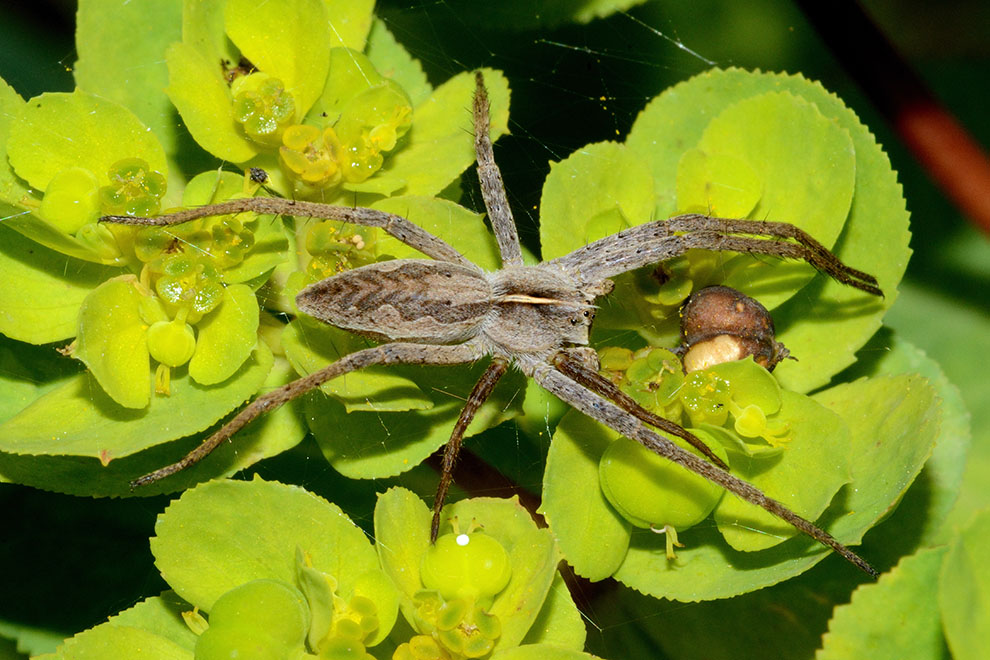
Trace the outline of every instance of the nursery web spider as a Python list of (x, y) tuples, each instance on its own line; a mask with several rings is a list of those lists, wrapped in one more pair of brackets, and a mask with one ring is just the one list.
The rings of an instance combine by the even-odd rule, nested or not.
[[(726, 219), (689, 214), (635, 226), (594, 242), (559, 258), (526, 267), (490, 139), (489, 102), (482, 75), (478, 72), (473, 111), (478, 180), (502, 259), (502, 269), (485, 273), (444, 241), (400, 216), (366, 208), (353, 208), (271, 197), (237, 199), (151, 218), (109, 216), (104, 221), (126, 224), (173, 225), (202, 217), (248, 211), (336, 220), (380, 228), (431, 259), (396, 259), (349, 270), (306, 287), (297, 297), (298, 309), (326, 323), (382, 341), (378, 346), (356, 351), (317, 371), (260, 396), (180, 461), (134, 480), (132, 487), (153, 482), (193, 465), (258, 416), (344, 374), (376, 364), (458, 365), (490, 358), (489, 365), (467, 399), (444, 451), (441, 478), (433, 508), (432, 539), (437, 537), (440, 515), (464, 432), (478, 410), (510, 367), (516, 368), (562, 400), (592, 418), (780, 518), (831, 549), (874, 577), (876, 570), (832, 536), (751, 485), (730, 474), (724, 465), (699, 439), (681, 427), (642, 408), (596, 371), (596, 354), (588, 345), (596, 299), (612, 291), (610, 277), (683, 254), (690, 249), (744, 252), (803, 260), (840, 282), (877, 296), (883, 295), (874, 277), (849, 267), (805, 232), (787, 223)], [(657, 433), (654, 429), (690, 441), (710, 459), (704, 461)]]

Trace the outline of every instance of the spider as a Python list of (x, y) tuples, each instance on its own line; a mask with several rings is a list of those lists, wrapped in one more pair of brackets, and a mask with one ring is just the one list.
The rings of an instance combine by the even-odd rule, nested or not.
[[(589, 244), (561, 257), (532, 266), (524, 265), (518, 236), (490, 139), (489, 102), (482, 74), (478, 72), (473, 106), (474, 138), (480, 187), (501, 256), (502, 269), (485, 273), (449, 244), (402, 217), (380, 211), (272, 197), (238, 199), (149, 218), (106, 216), (103, 221), (125, 224), (172, 225), (203, 217), (247, 211), (335, 220), (379, 228), (431, 259), (395, 259), (345, 271), (306, 287), (297, 297), (298, 309), (324, 322), (383, 342), (345, 356), (330, 365), (256, 398), (209, 438), (177, 462), (134, 480), (132, 488), (151, 483), (195, 464), (255, 418), (335, 378), (368, 366), (393, 364), (460, 365), (490, 357), (490, 363), (468, 397), (444, 450), (440, 480), (433, 508), (431, 539), (437, 539), (441, 511), (465, 430), (484, 401), (511, 366), (577, 410), (778, 517), (828, 547), (870, 575), (878, 575), (868, 563), (824, 531), (731, 473), (721, 460), (689, 431), (642, 408), (597, 371), (597, 354), (588, 346), (596, 299), (612, 291), (611, 277), (681, 255), (690, 248), (742, 252), (803, 260), (842, 283), (881, 297), (875, 277), (849, 267), (804, 231), (786, 223), (717, 218), (699, 214), (688, 214), (635, 226)], [(700, 450), (707, 461), (680, 447), (656, 431), (684, 439)]]

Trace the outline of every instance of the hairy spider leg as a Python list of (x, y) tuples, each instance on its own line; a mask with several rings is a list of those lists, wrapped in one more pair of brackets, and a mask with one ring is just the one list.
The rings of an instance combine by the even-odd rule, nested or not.
[(667, 433), (683, 439), (701, 452), (713, 463), (724, 470), (728, 470), (729, 466), (710, 449), (702, 440), (679, 425), (647, 410), (638, 404), (633, 398), (626, 394), (612, 382), (597, 372), (572, 357), (564, 350), (554, 356), (552, 363), (557, 370), (596, 394), (610, 400), (622, 409), (648, 424)]
[[(496, 239), (503, 267), (524, 265), (516, 227), (507, 198), (501, 173), (495, 161), (490, 133), (490, 105), (482, 71), (477, 71), (475, 76), (476, 88), (473, 105), (474, 142), (479, 183), (485, 205)], [(435, 542), (439, 531), (441, 511), (453, 478), (453, 471), (465, 432), (480, 407), (489, 396), (508, 368), (508, 361), (495, 357), (473, 389), (460, 413), (444, 450), (438, 487), (434, 500), (431, 527), (431, 542)]]
[(99, 221), (129, 225), (165, 226), (184, 223), (198, 218), (244, 212), (295, 216), (342, 221), (358, 225), (380, 228), (398, 240), (434, 259), (474, 267), (472, 263), (458, 251), (440, 238), (400, 216), (369, 208), (335, 206), (327, 204), (271, 197), (252, 197), (231, 200), (153, 217), (117, 216), (104, 216)]
[(474, 100), (474, 123), (477, 170), (481, 192), (496, 239), (504, 267), (523, 265), (521, 249), (516, 226), (508, 201), (501, 173), (494, 159), (493, 148), (490, 136), (490, 120), (488, 95), (485, 87), (482, 71), (477, 71), (476, 76), (476, 90)]
[(649, 450), (674, 462), (717, 484), (748, 502), (759, 506), (840, 555), (874, 578), (878, 577), (878, 573), (871, 565), (829, 534), (746, 482), (684, 450), (647, 427), (637, 418), (609, 401), (605, 400), (550, 365), (540, 365), (533, 373), (534, 378), (540, 386), (591, 418), (604, 424), (624, 436), (637, 441)]
[(207, 456), (221, 444), (257, 417), (286, 403), (316, 388), (326, 382), (350, 372), (375, 365), (404, 364), (437, 365), (454, 365), (472, 362), (484, 356), (484, 351), (476, 341), (450, 346), (441, 346), (397, 342), (364, 349), (347, 355), (327, 366), (258, 397), (216, 432), (177, 462), (133, 480), (129, 485), (133, 488), (152, 483), (192, 466)]
[(464, 434), (480, 407), (488, 398), (501, 378), (507, 371), (508, 361), (501, 358), (494, 358), (473, 389), (460, 413), (444, 450), (440, 479), (434, 500), (431, 527), (431, 542), (435, 542), (439, 532), (441, 512), (450, 486), (452, 482), (454, 468), (461, 446)]
[[(874, 277), (847, 266), (808, 234), (786, 223), (725, 219), (696, 214), (686, 214), (669, 219), (647, 223), (624, 230), (548, 262), (560, 266), (582, 282), (593, 283), (634, 269), (668, 260), (694, 248), (718, 251), (746, 252), (804, 261), (842, 283), (876, 296), (884, 296)], [(757, 239), (751, 235), (765, 236)]]
[[(697, 231), (708, 229), (724, 233), (741, 233), (776, 238), (792, 239), (804, 246), (815, 255), (815, 259), (808, 259), (809, 263), (822, 265), (817, 267), (828, 274), (839, 273), (869, 285), (877, 285), (876, 277), (848, 266), (833, 253), (805, 231), (790, 223), (739, 219), (726, 220), (721, 218), (696, 214), (684, 214), (667, 219), (671, 227), (674, 231)], [(883, 295), (878, 289), (868, 289), (868, 294)]]

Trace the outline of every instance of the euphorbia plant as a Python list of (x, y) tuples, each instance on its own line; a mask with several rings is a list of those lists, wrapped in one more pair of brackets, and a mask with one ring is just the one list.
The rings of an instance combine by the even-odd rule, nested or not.
[[(320, 658), (328, 660), (455, 658), (589, 658), (581, 651), (585, 635), (579, 614), (556, 570), (558, 554), (549, 531), (539, 529), (517, 501), (484, 498), (459, 502), (448, 511), (454, 528), (463, 522), (465, 531), (450, 529), (451, 543), (428, 544), (430, 514), (424, 503), (409, 491), (393, 489), (381, 495), (375, 510), (376, 544), (335, 506), (299, 488), (257, 479), (249, 482), (214, 481), (189, 490), (160, 516), (151, 543), (156, 563), (172, 590), (148, 599), (68, 641), (52, 658), (133, 657), (141, 652), (157, 658)], [(397, 622), (400, 610), (406, 622)]]
[[(473, 161), (470, 72), (460, 73), (434, 87), (365, 3), (216, 1), (114, 15), (123, 40), (135, 21), (160, 35), (130, 53), (93, 27), (110, 3), (89, 0), (80, 7), (78, 90), (24, 100), (0, 83), (0, 200), (4, 216), (0, 269), (6, 280), (0, 330), (13, 341), (59, 346), (37, 371), (54, 370), (0, 426), (5, 479), (71, 494), (127, 496), (184, 489), (287, 450), (310, 432), (333, 467), (348, 478), (387, 479), (412, 469), (443, 444), (478, 371), (402, 367), (355, 373), (255, 423), (204, 462), (144, 491), (130, 493), (128, 481), (178, 458), (248, 398), (368, 345), (367, 341), (297, 314), (292, 297), (307, 284), (348, 268), (416, 253), (379, 231), (335, 222), (250, 214), (204, 219), (178, 227), (137, 229), (95, 222), (103, 214), (145, 215), (245, 196), (279, 196), (377, 208), (401, 215), (443, 237), (483, 268), (497, 267), (496, 245), (479, 214), (458, 204), (460, 175)], [(795, 222), (849, 262), (875, 273), (887, 297), (868, 303), (804, 265), (719, 253), (689, 254), (666, 265), (663, 273), (639, 272), (620, 278), (611, 305), (600, 310), (594, 338), (604, 373), (643, 406), (696, 430), (741, 475), (851, 544), (892, 509), (928, 458), (937, 434), (937, 396), (921, 378), (901, 374), (841, 384), (833, 381), (880, 325), (907, 262), (907, 213), (889, 161), (865, 127), (838, 99), (800, 76), (712, 70), (661, 94), (645, 107), (625, 141), (590, 144), (551, 168), (539, 210), (542, 256), (547, 260), (627, 227), (684, 211)], [(439, 544), (429, 547), (424, 503), (407, 492), (391, 490), (377, 502), (374, 547), (328, 555), (284, 498), (310, 502), (321, 517), (342, 515), (298, 489), (260, 482), (214, 482), (189, 491), (163, 514), (153, 546), (161, 572), (176, 593), (154, 598), (65, 644), (63, 658), (92, 644), (160, 644), (178, 658), (226, 651), (251, 638), (258, 602), (285, 615), (260, 645), (298, 657), (522, 657), (576, 655), (585, 641), (575, 609), (555, 571), (559, 551), (581, 577), (615, 579), (649, 595), (685, 600), (728, 598), (801, 574), (826, 555), (788, 528), (715, 489), (686, 504), (690, 514), (665, 525), (663, 466), (630, 474), (641, 460), (622, 439), (510, 379), (478, 413), (471, 435), (516, 417), (523, 435), (554, 432), (541, 497), (549, 531), (536, 529), (515, 504), (474, 500), (453, 504)], [(793, 356), (772, 374), (750, 361), (685, 376), (668, 348), (676, 344), (678, 307), (691, 291), (717, 282), (743, 289), (770, 309)], [(239, 538), (262, 541), (273, 570), (231, 575), (237, 532), (209, 533), (224, 515), (244, 524)], [(495, 139), (508, 128), (509, 85), (497, 71), (486, 70)], [(139, 81), (110, 73), (132, 68), (135, 51), (149, 66)], [(884, 417), (882, 430), (856, 406), (867, 399)], [(185, 563), (189, 556), (216, 554), (217, 566)], [(491, 572), (478, 578), (466, 545)], [(396, 606), (407, 623), (395, 633)]]
[[(187, 3), (182, 12), (134, 17), (156, 27), (182, 19), (182, 40), (163, 45), (167, 95), (132, 99), (134, 110), (107, 99), (133, 94), (129, 81), (86, 77), (72, 94), (45, 94), (27, 103), (6, 87), (7, 226), (48, 248), (30, 264), (7, 259), (8, 276), (25, 283), (9, 293), (3, 331), (12, 338), (37, 343), (73, 340), (61, 350), (85, 363), (88, 372), (69, 377), (8, 423), (5, 450), (17, 455), (81, 457), (56, 461), (78, 478), (52, 480), (42, 470), (17, 477), (19, 481), (79, 494), (126, 495), (127, 481), (163, 462), (155, 446), (203, 431), (263, 387), (286, 381), (291, 364), (299, 371), (355, 348), (355, 338), (299, 319), (286, 325), (295, 291), (338, 270), (408, 253), (410, 248), (347, 225), (246, 214), (206, 219), (175, 228), (128, 228), (97, 223), (99, 215), (153, 213), (177, 204), (189, 206), (260, 194), (379, 205), (461, 233), (472, 226), (479, 261), (491, 261), (480, 216), (436, 197), (473, 161), (471, 137), (462, 130), (461, 112), (474, 90), (467, 72), (433, 90), (416, 64), (372, 18), (369, 7), (329, 18), (326, 3), (301, 1), (273, 14), (268, 3)], [(321, 417), (346, 419), (351, 436), (361, 436), (367, 424), (354, 410), (431, 411), (423, 426), (455, 414), (446, 398), (408, 376), (370, 373), (326, 387), (333, 396)], [(304, 433), (295, 414), (254, 426), (252, 451), (235, 451), (163, 487), (172, 491), (207, 476), (232, 472), (297, 443)], [(189, 131), (219, 166), (188, 178), (176, 172), (204, 161), (204, 153), (178, 147), (173, 124), (152, 131), (135, 115), (150, 103), (177, 108)], [(351, 472), (356, 476), (398, 472), (420, 462), (442, 441), (437, 433), (418, 438), (405, 456)], [(492, 72), (493, 136), (505, 131), (508, 93), (504, 80)], [(80, 31), (80, 47), (116, 49)], [(494, 403), (488, 425), (512, 415), (515, 408), (497, 410)], [(54, 264), (68, 257), (79, 265), (61, 272)], [(378, 406), (376, 392), (403, 392)], [(342, 443), (327, 440), (327, 454), (342, 452)], [(102, 3), (91, 3), (82, 12), (100, 12)], [(36, 300), (52, 301), (41, 313)]]

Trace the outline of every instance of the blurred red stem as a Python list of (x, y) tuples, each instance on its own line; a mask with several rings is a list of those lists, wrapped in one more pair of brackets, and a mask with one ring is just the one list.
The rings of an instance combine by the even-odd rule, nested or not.
[(941, 189), (967, 217), (985, 233), (990, 234), (990, 159), (985, 151), (951, 113), (946, 110), (854, 0), (827, 2), (812, 0), (796, 0), (799, 6), (848, 73), (852, 76), (896, 130), (922, 166)]

